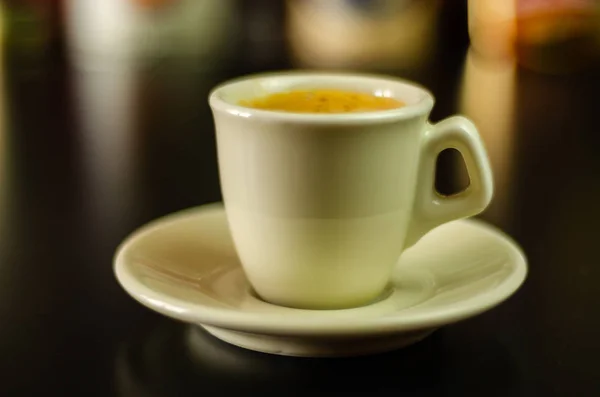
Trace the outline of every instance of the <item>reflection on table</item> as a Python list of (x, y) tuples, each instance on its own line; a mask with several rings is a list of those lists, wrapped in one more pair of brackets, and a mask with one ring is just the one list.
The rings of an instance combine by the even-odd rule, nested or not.
[[(413, 395), (467, 394), (493, 396), (513, 395), (520, 386), (520, 372), (511, 351), (492, 335), (480, 335), (460, 325), (438, 331), (432, 336), (414, 346), (386, 354), (342, 359), (316, 359), (275, 356), (249, 351), (221, 342), (196, 326), (174, 323), (160, 320), (149, 328), (139, 328), (120, 346), (115, 363), (115, 384), (119, 396), (143, 395), (164, 396), (210, 395), (216, 394), (229, 395), (355, 395), (386, 396), (392, 390)], [(490, 374), (475, 379), (471, 376), (477, 368), (477, 374)]]

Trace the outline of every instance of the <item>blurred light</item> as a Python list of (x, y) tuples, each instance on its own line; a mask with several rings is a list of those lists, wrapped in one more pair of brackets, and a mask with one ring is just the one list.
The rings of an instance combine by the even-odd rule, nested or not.
[(463, 73), (460, 103), (460, 111), (475, 122), (484, 141), (492, 167), (495, 185), (494, 198), (490, 206), (486, 211), (486, 216), (497, 222), (502, 222), (510, 220), (514, 184), (513, 177), (516, 168), (515, 159), (515, 138), (514, 140), (516, 65), (513, 60), (491, 60), (470, 49), (466, 57)]
[(241, 117), (247, 118), (251, 117), (251, 113), (237, 110), (233, 109), (229, 112), (233, 115)]
[(188, 0), (66, 0), (66, 14), (67, 36), (71, 55), (77, 65), (95, 69), (127, 60), (135, 60), (138, 66), (153, 62), (161, 64), (176, 65), (201, 69), (216, 67), (223, 58), (232, 48), (229, 44), (236, 31), (235, 17), (233, 0), (204, 1)]
[(389, 97), (389, 98), (393, 97), (393, 93), (389, 90), (385, 89), (386, 90), (380, 89), (379, 89), (374, 92), (375, 97), (376, 96), (381, 97)]
[(471, 41), (472, 46), (479, 52), (487, 57), (496, 58), (504, 58), (513, 56), (513, 44), (516, 37), (516, 7), (515, 0), (469, 0), (468, 7), (468, 23)]
[(522, 66), (542, 72), (569, 72), (596, 64), (600, 57), (600, 2), (592, 0), (470, 0), (468, 9), (469, 15), (469, 31), (473, 48), (479, 53), (489, 58), (515, 58)]
[(293, 55), (302, 66), (335, 68), (344, 67), (362, 67), (378, 69), (395, 68), (417, 69), (432, 56), (436, 22), (440, 3), (436, 0), (390, 0), (368, 1), (330, 0), (287, 0), (288, 21), (287, 32)]

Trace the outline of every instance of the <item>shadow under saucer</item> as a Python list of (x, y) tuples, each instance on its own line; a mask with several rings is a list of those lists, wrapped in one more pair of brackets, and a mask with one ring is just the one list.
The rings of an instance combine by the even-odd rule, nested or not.
[(213, 337), (196, 326), (161, 320), (155, 327), (140, 330), (120, 347), (115, 364), (115, 382), (119, 396), (150, 396), (227, 395), (261, 396), (282, 395), (367, 395), (372, 396), (408, 393), (412, 396), (441, 395), (478, 395), (495, 396), (518, 395), (521, 387), (518, 367), (513, 356), (500, 341), (461, 324), (442, 329), (421, 342), (401, 350), (363, 357), (341, 358), (302, 358), (270, 355), (238, 348)]
[(527, 272), (526, 259), (518, 246), (506, 234), (483, 222), (472, 219), (450, 222), (435, 229), (403, 254), (393, 272), (390, 282), (391, 292), (372, 304), (340, 310), (309, 310), (273, 305), (254, 295), (237, 256), (222, 204), (216, 203), (182, 211), (154, 221), (136, 231), (120, 246), (115, 259), (115, 274), (122, 287), (137, 301), (155, 311), (172, 318), (202, 327), (221, 340), (255, 351), (292, 356), (319, 357), (344, 357), (378, 353), (403, 347), (420, 340), (438, 328), (471, 318), (491, 309), (508, 299), (523, 283)]

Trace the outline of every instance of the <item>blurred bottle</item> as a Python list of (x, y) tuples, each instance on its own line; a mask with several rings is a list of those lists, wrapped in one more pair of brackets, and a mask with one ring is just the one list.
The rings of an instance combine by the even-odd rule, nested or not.
[[(512, 219), (515, 189), (516, 157), (518, 141), (515, 137), (516, 93), (516, 63), (511, 59), (502, 60), (485, 58), (477, 55), (472, 48), (466, 54), (458, 100), (459, 112), (474, 121), (487, 148), (488, 156), (492, 166), (495, 189), (495, 198), (486, 210), (484, 217), (498, 225), (507, 226)], [(468, 185), (468, 180), (461, 181), (463, 186)]]
[(229, 44), (235, 36), (236, 28), (234, 17), (234, 0), (66, 0), (65, 17), (67, 28), (67, 36), (70, 52), (77, 65), (96, 67), (134, 61), (140, 64), (159, 62), (164, 65), (179, 65), (200, 69), (214, 69), (232, 48)]
[(476, 52), (490, 58), (513, 58), (524, 67), (543, 72), (556, 73), (575, 71), (595, 64), (600, 58), (600, 3), (595, 0), (469, 0), (469, 31), (472, 45)]
[(433, 52), (436, 30), (436, 23), (439, 12), (439, 0), (287, 0), (288, 27), (288, 38), (293, 56), (302, 66), (317, 67), (385, 69), (418, 69), (429, 59)]

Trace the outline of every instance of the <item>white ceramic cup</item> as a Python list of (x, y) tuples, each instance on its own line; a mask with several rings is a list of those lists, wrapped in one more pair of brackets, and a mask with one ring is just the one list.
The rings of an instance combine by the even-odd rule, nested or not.
[[(226, 83), (214, 89), (209, 100), (215, 120), (220, 177), (226, 213), (237, 252), (250, 283), (261, 298), (272, 303), (292, 307), (314, 309), (342, 308), (363, 305), (377, 299), (384, 291), (402, 251), (417, 242), (420, 237), (440, 224), (480, 213), (490, 202), (493, 189), (492, 175), (486, 152), (475, 126), (467, 118), (455, 116), (433, 125), (427, 121), (435, 100), (427, 90), (409, 82), (391, 78), (364, 75), (293, 72), (251, 76)], [(325, 88), (350, 90), (397, 98), (408, 105), (393, 110), (339, 114), (314, 114), (259, 110), (238, 105), (239, 101), (287, 90)], [(470, 186), (460, 193), (446, 197), (439, 194), (434, 187), (436, 158), (446, 148), (458, 149), (463, 156), (470, 178)]]

